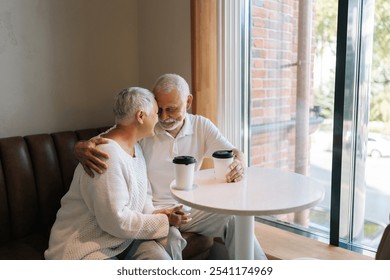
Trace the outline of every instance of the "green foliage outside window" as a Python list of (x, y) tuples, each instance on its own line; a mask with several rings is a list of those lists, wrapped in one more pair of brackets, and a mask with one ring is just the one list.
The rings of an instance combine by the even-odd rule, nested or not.
[[(390, 38), (390, 5), (390, 1), (386, 0), (375, 0), (375, 12), (374, 33), (371, 80), (370, 105), (370, 122), (382, 123), (381, 131), (390, 134)], [(316, 51), (315, 55), (318, 59), (327, 54), (332, 54), (335, 58), (336, 50), (337, 12), (337, 0), (329, 0), (327, 1), (316, 1), (315, 24), (315, 47)], [(334, 79), (334, 73), (329, 73), (329, 79), (322, 82), (320, 87), (315, 89), (314, 95), (316, 105), (321, 105), (324, 117), (329, 118), (333, 117)]]

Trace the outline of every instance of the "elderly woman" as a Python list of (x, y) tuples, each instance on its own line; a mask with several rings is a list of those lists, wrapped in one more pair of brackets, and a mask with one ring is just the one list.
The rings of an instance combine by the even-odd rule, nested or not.
[(170, 259), (179, 252), (172, 252), (176, 250), (182, 250), (181, 246), (171, 247), (170, 242), (170, 226), (178, 226), (189, 221), (189, 217), (181, 212), (181, 206), (169, 209), (156, 211), (153, 207), (151, 197), (148, 193), (149, 184), (147, 179), (145, 162), (142, 152), (137, 142), (145, 137), (153, 136), (154, 127), (158, 119), (158, 108), (152, 93), (145, 89), (139, 88), (129, 88), (121, 91), (116, 97), (114, 108), (116, 125), (100, 136), (109, 140), (98, 148), (110, 155), (109, 161), (109, 168), (103, 174), (97, 174), (92, 178), (85, 172), (80, 163), (76, 168), (73, 180), (68, 191), (61, 201), (61, 207), (57, 214), (56, 220), (52, 228), (49, 243), (49, 247), (45, 252), (45, 259)]

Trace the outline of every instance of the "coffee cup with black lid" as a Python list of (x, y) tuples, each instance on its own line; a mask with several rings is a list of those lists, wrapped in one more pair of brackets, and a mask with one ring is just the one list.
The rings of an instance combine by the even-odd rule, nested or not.
[(173, 159), (173, 162), (175, 165), (174, 171), (175, 175), (175, 186), (173, 186), (177, 189), (184, 190), (190, 190), (193, 188), (193, 184), (195, 167), (196, 160), (194, 157), (190, 156), (178, 156)]
[(215, 178), (219, 180), (227, 181), (226, 176), (230, 171), (230, 166), (233, 161), (234, 157), (233, 152), (232, 150), (220, 150), (216, 151), (212, 154), (214, 165)]

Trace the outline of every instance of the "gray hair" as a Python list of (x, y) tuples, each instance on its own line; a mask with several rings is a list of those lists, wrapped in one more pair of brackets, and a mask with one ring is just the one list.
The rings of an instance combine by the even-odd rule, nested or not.
[(188, 84), (185, 80), (185, 79), (180, 76), (176, 74), (164, 74), (157, 79), (153, 88), (153, 92), (154, 94), (157, 92), (162, 93), (166, 93), (170, 92), (175, 89), (178, 91), (183, 99), (187, 98), (190, 94), (190, 92)]
[(120, 122), (124, 120), (133, 120), (137, 111), (141, 110), (148, 114), (152, 111), (153, 107), (153, 100), (155, 100), (154, 95), (148, 90), (143, 88), (137, 87), (130, 87), (122, 90), (117, 94), (115, 98), (113, 110), (115, 118), (116, 123)]

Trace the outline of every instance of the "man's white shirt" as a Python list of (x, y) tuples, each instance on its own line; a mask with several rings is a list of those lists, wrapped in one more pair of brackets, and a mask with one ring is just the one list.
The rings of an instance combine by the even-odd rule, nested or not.
[(158, 124), (155, 126), (155, 135), (152, 137), (145, 138), (140, 142), (146, 162), (148, 175), (153, 193), (153, 202), (155, 207), (159, 209), (173, 206), (177, 203), (170, 193), (170, 185), (174, 178), (174, 169), (173, 158), (177, 156), (193, 156), (196, 160), (195, 170), (199, 170), (205, 157), (211, 157), (214, 151), (224, 149), (232, 149), (233, 145), (225, 138), (211, 121), (204, 117), (198, 115), (186, 114), (184, 125), (175, 139)]

